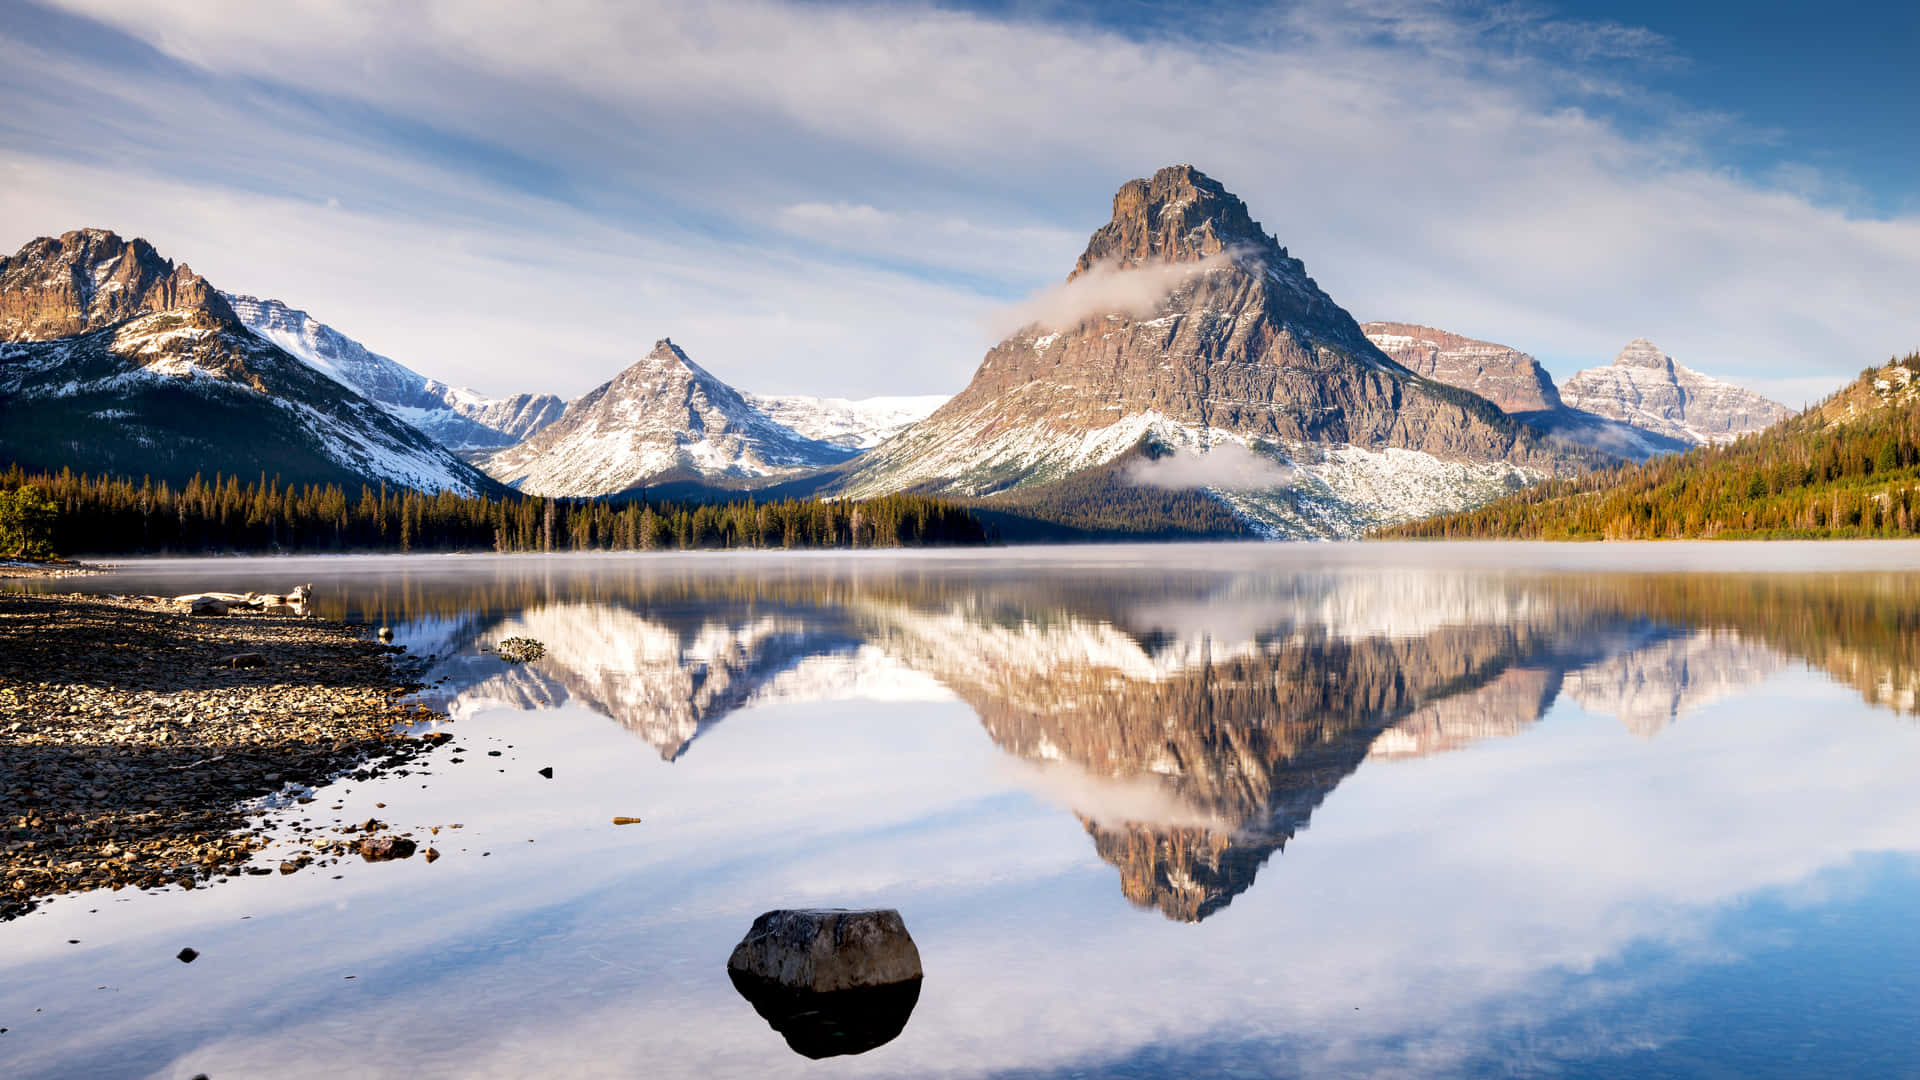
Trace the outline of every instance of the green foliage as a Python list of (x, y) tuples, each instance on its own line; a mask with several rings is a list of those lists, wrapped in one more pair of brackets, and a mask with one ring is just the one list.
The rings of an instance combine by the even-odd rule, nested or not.
[(30, 559), (46, 559), (54, 556), (54, 528), (58, 512), (56, 504), (39, 485), (19, 484), (0, 489), (0, 554)]
[[(1861, 380), (1814, 409), (1726, 445), (1700, 448), (1635, 466), (1621, 466), (1574, 479), (1544, 483), (1474, 510), (1403, 524), (1379, 535), (1400, 538), (1504, 538), (1560, 540), (1629, 540), (1705, 538), (1842, 538), (1905, 537), (1920, 534), (1920, 402), (1882, 407), (1873, 386), (1884, 370), (1870, 368)], [(1911, 371), (1920, 369), (1920, 353), (1895, 362)]]
[[(893, 495), (860, 502), (796, 498), (760, 503), (748, 498), (722, 504), (697, 504), (650, 500), (562, 500), (515, 496), (493, 498), (363, 487), (355, 499), (335, 485), (284, 486), (264, 476), (245, 486), (235, 477), (193, 478), (183, 487), (72, 473), (29, 474), (15, 466), (0, 475), (1, 506), (23, 505), (21, 492), (40, 492), (50, 516), (32, 518), (61, 551), (95, 553), (180, 553), (210, 551), (496, 550), (500, 552), (736, 548), (896, 547), (985, 543), (990, 538), (980, 521), (957, 504), (925, 495)], [(0, 518), (0, 550), (6, 550), (6, 526)]]

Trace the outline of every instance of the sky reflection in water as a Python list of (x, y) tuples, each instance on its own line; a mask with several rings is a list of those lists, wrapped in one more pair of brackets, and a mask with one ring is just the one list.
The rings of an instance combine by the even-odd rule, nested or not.
[[(1573, 548), (1172, 547), (917, 557), (251, 560), (137, 565), (83, 587), (116, 592), (316, 585), (320, 613), (388, 623), (415, 654), (435, 656), (428, 699), (458, 717), (428, 776), (335, 785), (313, 817), (439, 825), (441, 858), (240, 880), (200, 892), (74, 896), (0, 930), (0, 1062), (8, 1076), (982, 1075), (1899, 1074), (1920, 1031), (1920, 943), (1908, 914), (1920, 893), (1919, 684), (1920, 550), (1906, 546)], [(928, 975), (905, 1033), (868, 1054), (813, 1062), (794, 1055), (729, 985), (725, 956), (760, 910), (795, 905), (898, 906), (918, 942)], [(513, 667), (482, 650), (510, 635), (541, 639), (546, 657)]]

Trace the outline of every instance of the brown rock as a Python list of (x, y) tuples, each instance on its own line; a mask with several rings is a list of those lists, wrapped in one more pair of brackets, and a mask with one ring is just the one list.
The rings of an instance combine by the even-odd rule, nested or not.
[(729, 971), (769, 981), (793, 990), (823, 992), (890, 985), (922, 977), (921, 959), (898, 911), (890, 909), (780, 909), (761, 914), (728, 959)]
[(415, 842), (407, 838), (384, 832), (361, 841), (357, 847), (358, 852), (364, 860), (371, 862), (408, 858), (416, 852)]

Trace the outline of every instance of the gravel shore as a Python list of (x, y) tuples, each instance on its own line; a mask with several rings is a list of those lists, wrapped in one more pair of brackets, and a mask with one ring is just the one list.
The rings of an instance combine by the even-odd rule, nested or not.
[[(0, 593), (0, 919), (17, 917), (47, 895), (96, 888), (202, 886), (242, 873), (274, 873), (275, 867), (249, 865), (277, 814), (261, 798), (281, 794), (295, 807), (307, 787), (348, 771), (357, 776), (398, 768), (437, 739), (410, 737), (398, 727), (437, 715), (399, 701), (411, 685), (393, 647), (378, 643), (367, 629), (297, 615), (236, 612), (226, 616), (192, 616), (170, 600)], [(287, 873), (306, 863), (298, 860), (277, 867)]]

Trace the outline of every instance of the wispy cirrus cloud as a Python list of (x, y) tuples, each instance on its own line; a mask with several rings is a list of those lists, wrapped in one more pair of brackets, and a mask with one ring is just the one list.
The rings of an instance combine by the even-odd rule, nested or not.
[[(687, 340), (705, 365), (751, 389), (851, 394), (956, 390), (988, 344), (981, 313), (1062, 277), (1119, 183), (1175, 161), (1192, 162), (1233, 188), (1356, 316), (1427, 322), (1528, 349), (1563, 376), (1647, 334), (1693, 368), (1764, 385), (1845, 376), (1917, 341), (1920, 220), (1851, 215), (1812, 162), (1754, 181), (1723, 168), (1714, 149), (1732, 122), (1648, 91), (1643, 72), (1686, 62), (1679, 44), (1627, 24), (1562, 18), (1545, 9), (1418, 2), (1312, 3), (1124, 27), (1072, 15), (993, 15), (920, 6), (573, 1), (539, 9), (426, 1), (374, 9), (309, 1), (279, 6), (272, 20), (226, 0), (65, 1), (56, 8), (15, 3), (0, 35), (9, 123), (5, 161), (47, 179), (0, 209), (11, 243), (85, 222), (164, 234), (168, 249), (236, 289), (279, 291), (379, 348), (435, 374), (496, 389), (583, 390), (662, 333)], [(302, 225), (299, 246), (259, 242), (276, 215), (304, 222), (334, 199), (351, 222)]]

